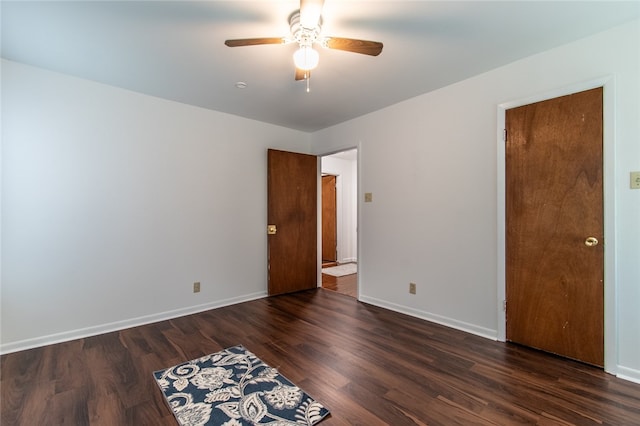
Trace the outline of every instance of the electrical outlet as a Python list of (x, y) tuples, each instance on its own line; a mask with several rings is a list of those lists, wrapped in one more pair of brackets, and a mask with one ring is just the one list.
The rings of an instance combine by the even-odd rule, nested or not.
[(200, 282), (194, 282), (193, 285), (193, 293), (197, 293), (200, 292), (200, 288), (201, 284)]
[(416, 294), (416, 284), (414, 283), (409, 283), (409, 293), (412, 294)]

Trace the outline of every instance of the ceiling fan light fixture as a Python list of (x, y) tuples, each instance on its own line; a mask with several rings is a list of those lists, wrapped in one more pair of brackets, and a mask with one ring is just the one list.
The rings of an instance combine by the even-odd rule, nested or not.
[(300, 9), (291, 13), (288, 17), (290, 34), (284, 37), (266, 37), (224, 40), (225, 45), (232, 47), (294, 43), (300, 48), (292, 55), (296, 68), (294, 76), (295, 81), (306, 80), (307, 84), (307, 92), (311, 71), (316, 68), (319, 62), (319, 53), (311, 47), (316, 44), (325, 48), (373, 56), (377, 56), (382, 52), (383, 43), (373, 41), (338, 37), (328, 37), (322, 36), (322, 28), (323, 22), (322, 11), (324, 0), (300, 0)]
[(305, 71), (310, 70), (316, 68), (319, 62), (319, 53), (310, 46), (303, 45), (294, 53), (293, 57), (295, 66), (300, 69)]

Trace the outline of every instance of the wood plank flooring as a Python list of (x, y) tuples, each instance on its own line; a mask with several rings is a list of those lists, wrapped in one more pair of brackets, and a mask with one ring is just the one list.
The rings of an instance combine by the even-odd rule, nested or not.
[(241, 343), (330, 409), (333, 414), (320, 425), (502, 425), (525, 424), (556, 425), (640, 425), (640, 385), (618, 379), (594, 367), (556, 357), (515, 345), (496, 342), (362, 303), (334, 292), (318, 289), (295, 294), (262, 299), (144, 326), (1, 356), (1, 425), (176, 425), (153, 379), (152, 372)]
[(322, 274), (322, 288), (329, 290), (335, 291), (339, 293), (344, 294), (348, 296), (356, 298), (357, 296), (357, 274), (352, 274), (340, 277), (337, 277), (326, 274)]

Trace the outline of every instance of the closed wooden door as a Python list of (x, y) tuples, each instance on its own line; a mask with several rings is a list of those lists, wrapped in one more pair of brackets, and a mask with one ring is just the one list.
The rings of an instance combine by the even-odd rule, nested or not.
[(599, 366), (604, 365), (604, 297), (603, 274), (604, 250), (603, 232), (602, 139), (602, 87), (591, 90), (511, 109), (506, 111), (506, 254), (507, 340)]
[(337, 217), (336, 186), (336, 176), (332, 175), (327, 175), (322, 177), (322, 263), (333, 263), (337, 262)]
[(268, 289), (269, 295), (283, 294), (317, 287), (317, 156), (268, 149), (268, 221), (269, 227), (268, 234)]

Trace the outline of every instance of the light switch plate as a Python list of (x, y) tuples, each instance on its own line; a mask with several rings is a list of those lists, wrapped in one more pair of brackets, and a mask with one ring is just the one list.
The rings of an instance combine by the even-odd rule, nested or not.
[(367, 202), (372, 202), (372, 193), (368, 192), (364, 194), (364, 201)]
[(630, 173), (630, 188), (633, 189), (640, 189), (640, 171), (635, 171)]

